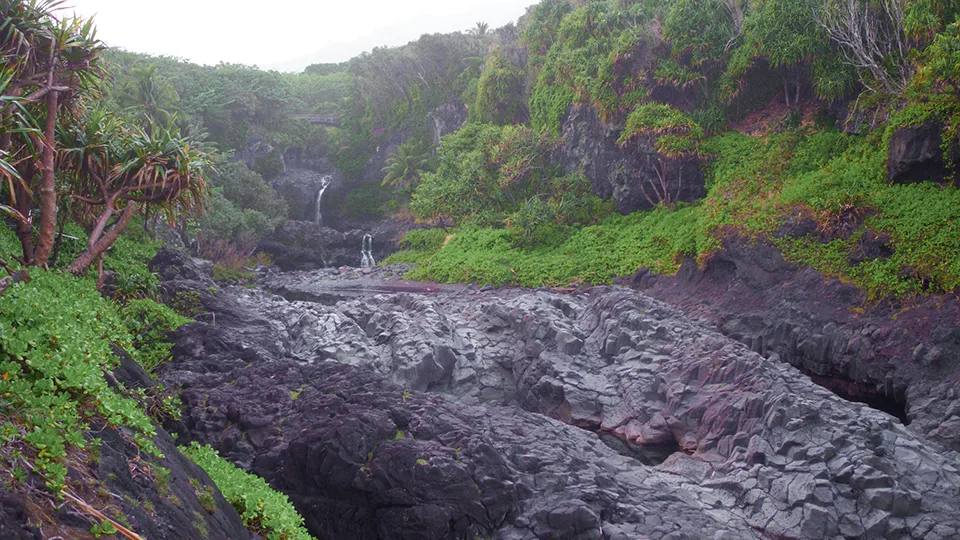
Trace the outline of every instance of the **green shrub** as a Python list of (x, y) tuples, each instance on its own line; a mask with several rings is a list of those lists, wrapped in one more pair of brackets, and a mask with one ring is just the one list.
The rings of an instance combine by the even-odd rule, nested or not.
[(274, 149), (266, 155), (258, 158), (254, 164), (252, 170), (262, 176), (265, 181), (270, 181), (282, 175), (284, 171), (284, 166), (283, 155), (278, 149)]
[(272, 489), (263, 479), (239, 469), (219, 456), (212, 447), (194, 442), (188, 447), (180, 447), (181, 451), (190, 458), (208, 474), (220, 490), (227, 501), (234, 506), (241, 516), (246, 527), (253, 532), (264, 536), (269, 540), (308, 540), (312, 538), (303, 526), (303, 520), (286, 496)]
[(391, 198), (391, 192), (389, 188), (382, 186), (380, 182), (368, 182), (359, 184), (351, 188), (346, 197), (343, 210), (345, 217), (356, 219), (375, 219), (385, 216), (384, 207)]
[(213, 187), (221, 188), (223, 197), (239, 208), (245, 210), (252, 210), (264, 216), (272, 224), (286, 220), (287, 212), (287, 207), (286, 203), (261, 175), (251, 170), (242, 162), (219, 162), (210, 175), (210, 182)]
[(115, 273), (113, 283), (116, 291), (115, 296), (119, 299), (154, 298), (158, 296), (159, 278), (148, 270), (147, 263), (155, 257), (158, 250), (162, 247), (161, 243), (153, 240), (147, 235), (142, 232), (142, 228), (132, 224), (128, 229), (129, 233), (121, 236), (107, 253), (104, 262), (104, 269)]
[(203, 237), (225, 241), (238, 245), (255, 244), (261, 237), (275, 226), (279, 222), (256, 210), (241, 208), (223, 196), (220, 187), (213, 191), (208, 210), (198, 221), (200, 232)]
[[(30, 282), (14, 284), (0, 298), (0, 418), (5, 420), (0, 437), (6, 459), (15, 459), (21, 453), (30, 460), (46, 481), (48, 488), (57, 493), (63, 488), (66, 472), (64, 461), (70, 450), (86, 448), (84, 433), (92, 421), (119, 428), (129, 428), (144, 452), (157, 456), (159, 452), (149, 437), (155, 435), (154, 427), (137, 402), (119, 395), (109, 387), (104, 375), (119, 364), (110, 346), (115, 344), (126, 349), (131, 348), (131, 338), (113, 305), (97, 292), (92, 282), (33, 268)], [(11, 470), (20, 464), (4, 463)]]
[(575, 174), (554, 179), (547, 193), (532, 197), (515, 212), (508, 220), (508, 227), (515, 235), (519, 243), (528, 247), (543, 246), (554, 246), (564, 241), (575, 226), (594, 223), (614, 211), (613, 203), (599, 198), (593, 193), (591, 180), (583, 175)]
[(257, 274), (246, 269), (243, 265), (213, 264), (213, 279), (218, 283), (246, 283), (256, 280)]
[(537, 8), (525, 33), (525, 40), (533, 47), (531, 63), (540, 69), (530, 96), (530, 114), (534, 130), (547, 130), (555, 135), (559, 134), (559, 120), (566, 112), (571, 103), (588, 104), (595, 108), (603, 120), (613, 119), (621, 112), (629, 110), (647, 97), (647, 89), (643, 84), (646, 70), (650, 68), (655, 40), (645, 26), (651, 15), (651, 5), (604, 0), (582, 4), (567, 13), (568, 7), (561, 6)]
[[(612, 211), (608, 203), (593, 199), (568, 218), (560, 207), (568, 202), (591, 200), (584, 180), (550, 188), (555, 195), (532, 197), (509, 216), (507, 230), (475, 228), (469, 220), (450, 241), (438, 232), (412, 249), (393, 255), (388, 262), (411, 262), (421, 265), (407, 276), (413, 279), (536, 286), (577, 281), (608, 284), (613, 277), (627, 275), (644, 266), (666, 274), (677, 270), (682, 259), (690, 255), (705, 264), (730, 233), (757, 240), (772, 239), (788, 260), (809, 265), (827, 276), (836, 277), (858, 285), (871, 299), (900, 298), (921, 292), (948, 293), (960, 285), (960, 189), (930, 183), (888, 185), (885, 175), (885, 153), (878, 133), (857, 137), (834, 131), (809, 132), (801, 129), (762, 137), (731, 133), (705, 140), (702, 151), (716, 157), (708, 169), (708, 195), (702, 202), (673, 211), (662, 209), (625, 216), (611, 216), (594, 225), (580, 226)], [(868, 231), (890, 236), (891, 257), (855, 263), (860, 240)], [(787, 218), (812, 217), (820, 230), (803, 238), (774, 238), (774, 234)]]
[(416, 264), (423, 264), (426, 258), (440, 250), (446, 240), (451, 234), (447, 229), (418, 229), (408, 232), (403, 239), (403, 250), (393, 254), (383, 261), (383, 264), (409, 263)]
[(6, 262), (9, 265), (16, 270), (21, 267), (16, 261), (17, 258), (22, 256), (22, 249), (20, 241), (15, 232), (4, 224), (0, 223), (0, 255)]
[(550, 155), (557, 143), (553, 138), (521, 126), (497, 126), (486, 124), (468, 124), (459, 130), (443, 138), (438, 152), (439, 164), (436, 172), (424, 174), (411, 203), (411, 208), (418, 217), (456, 223), (468, 222), (480, 225), (501, 225), (507, 217), (532, 196), (549, 193), (550, 182), (559, 172), (559, 167), (550, 161)]
[(488, 55), (477, 85), (477, 96), (474, 105), (469, 109), (470, 121), (501, 125), (519, 123), (523, 123), (527, 118), (523, 72), (509, 62), (498, 48)]
[(168, 306), (146, 299), (129, 301), (120, 310), (127, 329), (133, 337), (134, 357), (147, 372), (152, 372), (169, 359), (173, 344), (168, 340), (169, 333), (184, 325), (194, 321), (180, 315)]

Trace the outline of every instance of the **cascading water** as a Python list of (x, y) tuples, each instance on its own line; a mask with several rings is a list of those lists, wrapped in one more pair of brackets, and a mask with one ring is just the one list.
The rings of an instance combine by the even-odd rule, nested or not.
[(362, 256), (361, 263), (361, 268), (372, 268), (377, 265), (372, 253), (373, 246), (372, 245), (373, 237), (367, 233), (363, 239), (361, 252)]
[(322, 226), (322, 217), (321, 208), (322, 198), (326, 190), (329, 186), (332, 180), (332, 176), (325, 176), (321, 178), (320, 189), (317, 196), (316, 203), (316, 213), (315, 220), (317, 224)]

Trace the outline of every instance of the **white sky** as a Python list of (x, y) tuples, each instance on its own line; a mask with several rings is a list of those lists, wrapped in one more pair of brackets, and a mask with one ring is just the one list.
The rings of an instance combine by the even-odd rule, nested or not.
[(486, 21), (492, 29), (519, 18), (535, 0), (238, 0), (69, 0), (70, 10), (84, 16), (95, 16), (99, 37), (110, 45), (133, 51), (182, 57), (203, 64), (213, 64), (223, 61), (287, 70), (299, 70), (309, 63), (342, 61), (379, 45), (399, 45), (418, 38), (421, 34), (465, 30), (478, 21)]

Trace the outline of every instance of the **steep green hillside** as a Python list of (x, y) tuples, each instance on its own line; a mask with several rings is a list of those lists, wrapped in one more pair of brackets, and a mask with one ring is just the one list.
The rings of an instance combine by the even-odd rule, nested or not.
[[(955, 291), (960, 284), (960, 204), (953, 163), (958, 147), (959, 8), (951, 3), (911, 2), (863, 6), (858, 23), (874, 29), (872, 36), (854, 36), (839, 18), (841, 3), (834, 0), (739, 2), (712, 0), (570, 2), (545, 0), (530, 10), (518, 33), (528, 55), (514, 66), (525, 69), (530, 125), (540, 139), (518, 147), (505, 130), (498, 137), (470, 125), (440, 142), (438, 171), (424, 173), (411, 207), (423, 218), (437, 220), (457, 235), (442, 244), (424, 242), (419, 231), (407, 238), (416, 249), (389, 259), (421, 264), (409, 278), (535, 286), (580, 281), (602, 283), (645, 267), (672, 273), (686, 256), (705, 264), (730, 234), (775, 244), (788, 259), (858, 285), (873, 299)], [(605, 128), (619, 134), (620, 151), (650, 156), (653, 173), (634, 177), (656, 209), (624, 217), (611, 215), (599, 204), (572, 220), (557, 210), (556, 201), (578, 198), (575, 192), (552, 181), (571, 171), (564, 138), (574, 110), (594, 108)], [(700, 168), (706, 173), (706, 198), (677, 204), (667, 177), (675, 166)], [(916, 134), (926, 129), (942, 142), (942, 156), (932, 153), (904, 178), (894, 174), (904, 156), (887, 157), (899, 147), (928, 144)], [(517, 94), (504, 91), (504, 104), (478, 100), (477, 107), (501, 111), (515, 109)], [(500, 74), (507, 70), (494, 47), (484, 69)], [(533, 149), (545, 145), (558, 147), (540, 167)], [(610, 159), (609, 149), (585, 157), (588, 161)], [(506, 149), (514, 165), (508, 167), (496, 149)], [(556, 169), (555, 157), (568, 165)], [(477, 153), (478, 145), (495, 151)]]

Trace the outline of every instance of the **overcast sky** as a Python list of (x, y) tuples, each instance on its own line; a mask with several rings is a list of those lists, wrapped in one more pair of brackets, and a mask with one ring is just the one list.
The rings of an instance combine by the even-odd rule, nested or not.
[(465, 30), (478, 21), (486, 21), (492, 29), (519, 18), (535, 0), (273, 0), (71, 0), (68, 5), (82, 16), (95, 16), (100, 38), (110, 45), (133, 51), (182, 57), (205, 65), (225, 61), (293, 71), (315, 62), (339, 62), (378, 45), (399, 45), (418, 38), (421, 34)]

